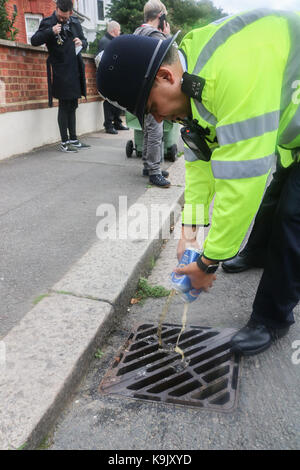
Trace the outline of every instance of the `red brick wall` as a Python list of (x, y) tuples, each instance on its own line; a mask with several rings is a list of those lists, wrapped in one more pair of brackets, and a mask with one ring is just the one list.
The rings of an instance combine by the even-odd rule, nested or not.
[[(47, 83), (46, 60), (48, 56), (47, 51), (42, 48), (36, 48), (28, 45), (16, 43), (9, 41), (0, 40), (0, 113), (48, 107), (48, 92)], [(87, 93), (87, 100), (88, 102), (101, 100), (96, 88), (96, 70), (93, 56), (83, 54), (84, 60), (86, 67)], [(53, 99), (53, 105), (57, 107), (57, 100)], [(87, 102), (83, 98), (81, 102)]]
[(50, 16), (56, 8), (54, 0), (8, 0), (7, 5), (7, 10), (10, 17), (11, 18), (14, 11), (14, 4), (17, 8), (17, 15), (16, 19), (15, 26), (19, 31), (16, 37), (16, 41), (24, 43), (27, 43), (26, 29), (25, 24), (25, 19), (24, 17), (25, 13), (40, 14), (44, 17)]

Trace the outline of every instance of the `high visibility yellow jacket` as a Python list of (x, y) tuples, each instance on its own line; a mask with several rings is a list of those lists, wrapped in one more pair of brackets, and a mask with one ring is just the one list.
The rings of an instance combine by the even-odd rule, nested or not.
[[(210, 163), (198, 160), (190, 149), (185, 148), (186, 176), (185, 205), (182, 219), (185, 224), (207, 224), (209, 219), (208, 212), (209, 205), (215, 195), (211, 227), (204, 244), (204, 256), (214, 260), (223, 260), (235, 256), (260, 205), (270, 171), (277, 156), (283, 166), (287, 167), (292, 163), (296, 148), (300, 146), (300, 56), (299, 52), (300, 36), (300, 13), (258, 9), (221, 19), (203, 28), (194, 30), (187, 34), (179, 46), (186, 59), (188, 73), (200, 76), (205, 79), (201, 102), (191, 99), (193, 119), (197, 119), (201, 126), (210, 130), (210, 141), (217, 137)], [(204, 218), (197, 218), (196, 204), (204, 204)]]

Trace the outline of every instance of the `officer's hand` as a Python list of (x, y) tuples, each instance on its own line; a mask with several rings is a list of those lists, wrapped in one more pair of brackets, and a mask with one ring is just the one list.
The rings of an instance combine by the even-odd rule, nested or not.
[(53, 32), (55, 35), (60, 34), (61, 30), (62, 27), (60, 23), (57, 23), (54, 27), (53, 25), (52, 31), (53, 29)]
[(165, 21), (164, 23), (164, 27), (163, 32), (165, 35), (170, 35), (170, 27), (169, 23)]
[(76, 47), (81, 46), (82, 46), (82, 41), (77, 37), (75, 38), (74, 38), (73, 42), (74, 42)]
[(193, 288), (197, 289), (201, 289), (207, 292), (209, 288), (211, 288), (213, 284), (214, 280), (216, 280), (216, 274), (207, 274), (202, 271), (198, 266), (196, 262), (193, 262), (182, 268), (177, 267), (173, 270), (179, 274), (184, 274), (188, 275), (191, 281)]
[(186, 240), (181, 238), (178, 242), (177, 247), (177, 258), (179, 262), (183, 255), (185, 250), (190, 247), (194, 248), (195, 249), (200, 249), (200, 247), (199, 243), (195, 240)]
[(184, 252), (187, 248), (188, 247), (192, 247), (196, 249), (200, 249), (200, 245), (197, 241), (197, 230), (190, 226), (183, 226), (182, 229), (181, 234), (181, 238), (178, 243), (177, 248), (177, 257), (179, 261), (182, 257)]

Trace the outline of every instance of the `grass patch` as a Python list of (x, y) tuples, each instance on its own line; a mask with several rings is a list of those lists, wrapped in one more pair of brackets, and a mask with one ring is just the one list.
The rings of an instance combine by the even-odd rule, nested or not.
[(73, 296), (75, 295), (71, 292), (67, 291), (60, 290), (62, 291), (55, 291), (55, 293), (63, 295), (69, 295)]
[(33, 300), (33, 305), (37, 305), (43, 298), (50, 296), (50, 294), (43, 294), (39, 296)]
[(132, 304), (134, 304), (144, 300), (149, 297), (154, 298), (166, 297), (170, 294), (170, 290), (167, 289), (162, 286), (156, 285), (158, 286), (151, 286), (148, 282), (146, 278), (140, 278), (138, 285), (138, 289), (136, 293), (134, 298), (131, 301)]
[(104, 353), (105, 352), (101, 351), (101, 349), (98, 349), (95, 353), (95, 358), (99, 359), (103, 357)]

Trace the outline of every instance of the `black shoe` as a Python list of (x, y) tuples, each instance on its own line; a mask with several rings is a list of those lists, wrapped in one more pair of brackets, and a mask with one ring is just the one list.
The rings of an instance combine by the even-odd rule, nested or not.
[(118, 134), (117, 130), (114, 128), (107, 128), (106, 131), (106, 133), (111, 134)]
[(155, 175), (151, 175), (149, 178), (150, 183), (157, 186), (164, 188), (166, 188), (170, 187), (170, 182), (164, 178), (161, 174), (157, 174)]
[(222, 267), (225, 272), (230, 273), (237, 273), (245, 271), (254, 267), (249, 260), (249, 257), (247, 260), (247, 255), (241, 252), (232, 259), (224, 262), (222, 263)]
[[(163, 177), (167, 178), (169, 176), (169, 172), (164, 170), (162, 170), (161, 173)], [(149, 176), (149, 170), (144, 168), (143, 171), (143, 176)]]
[(232, 338), (230, 342), (231, 346), (231, 351), (240, 355), (251, 356), (262, 352), (269, 348), (273, 342), (287, 334), (289, 330), (289, 327), (278, 329), (269, 328), (262, 324), (254, 320), (250, 320), (247, 325), (237, 332)]
[(114, 127), (116, 130), (128, 130), (130, 129), (122, 124), (115, 124)]

